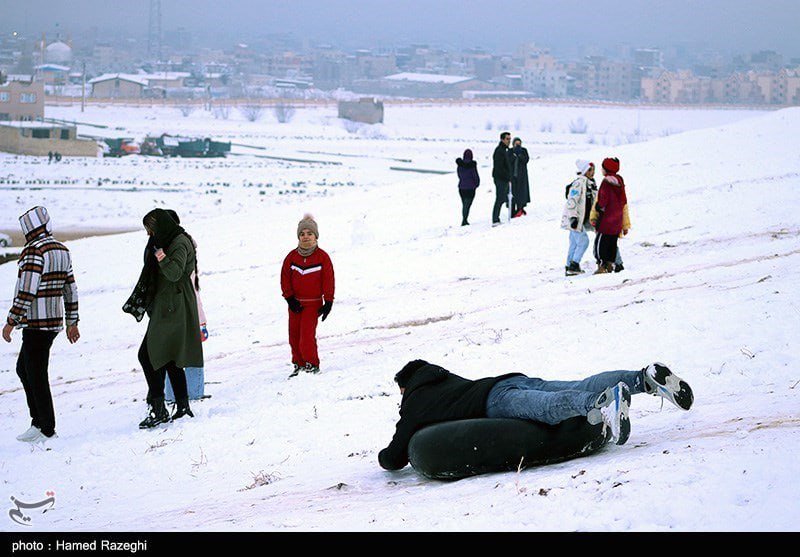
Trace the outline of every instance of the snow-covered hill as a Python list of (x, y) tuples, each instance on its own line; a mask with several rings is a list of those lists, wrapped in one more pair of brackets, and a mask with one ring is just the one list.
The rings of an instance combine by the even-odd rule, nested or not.
[[(426, 131), (414, 137), (407, 128), (386, 126), (375, 138), (333, 134), (328, 116), (297, 124), (308, 150), (366, 155), (360, 158), (327, 157), (340, 165), (300, 165), (244, 155), (210, 163), (132, 159), (48, 165), (31, 158), (3, 156), (2, 230), (16, 225), (16, 216), (36, 202), (50, 206), (55, 225), (137, 228), (143, 213), (155, 206), (172, 206), (199, 244), (202, 293), (212, 337), (204, 344), (208, 400), (192, 403), (196, 416), (149, 432), (136, 429), (145, 412), (146, 385), (135, 355), (146, 327), (120, 310), (138, 276), (144, 231), (70, 241), (80, 294), (82, 340), (72, 347), (61, 334), (53, 347), (50, 370), (59, 438), (42, 451), (14, 440), (28, 425), (24, 396), (14, 370), (20, 338), (0, 347), (0, 466), (6, 495), (29, 502), (55, 491), (56, 510), (34, 516), (29, 531), (247, 531), (797, 531), (800, 527), (800, 385), (796, 333), (800, 317), (800, 224), (800, 152), (795, 148), (800, 108), (736, 116), (704, 129), (699, 111), (689, 132), (659, 135), (680, 112), (651, 123), (649, 141), (600, 144), (565, 133), (558, 142), (530, 132), (532, 204), (526, 216), (492, 229), (489, 217), (493, 200), (489, 161), (496, 130), (486, 131), (484, 122), (521, 119), (496, 107), (461, 108), (455, 118), (474, 123), (456, 128), (434, 108), (406, 108), (404, 121)], [(632, 436), (625, 446), (609, 446), (594, 456), (549, 466), (446, 483), (427, 481), (410, 467), (392, 474), (378, 467), (377, 454), (392, 438), (400, 396), (391, 378), (406, 361), (421, 357), (470, 378), (516, 371), (551, 379), (573, 379), (607, 369), (638, 368), (660, 359), (694, 387), (696, 405), (687, 413), (642, 394), (632, 400)], [(606, 156), (619, 156), (627, 185), (633, 231), (620, 243), (626, 270), (613, 275), (563, 277), (568, 234), (559, 228), (564, 186), (574, 174), (576, 157), (599, 161)], [(336, 302), (329, 318), (318, 327), (322, 374), (290, 379), (285, 306), (278, 284), (280, 261), (296, 245), (295, 224), (308, 211), (320, 225), (320, 245), (333, 256), (337, 281)], [(454, 170), (453, 159), (480, 139), (481, 183), (468, 227), (459, 227), (460, 209), (454, 176), (391, 171), (389, 158), (410, 158), (408, 166)], [(294, 172), (316, 181), (356, 182), (292, 195), (260, 194), (243, 182), (291, 181)], [(130, 191), (123, 197), (99, 193), (94, 177), (111, 175), (178, 192)], [(0, 308), (10, 307), (16, 267), (0, 265)], [(295, 139), (280, 141), (276, 133), (258, 140), (284, 156), (299, 148)], [(600, 112), (610, 121), (635, 121), (635, 108)], [(196, 192), (189, 184), (206, 176), (217, 192)], [(418, 139), (449, 128), (437, 149)], [(32, 190), (21, 181), (50, 179), (49, 189)], [(6, 519), (0, 530), (18, 531), (21, 527)]]

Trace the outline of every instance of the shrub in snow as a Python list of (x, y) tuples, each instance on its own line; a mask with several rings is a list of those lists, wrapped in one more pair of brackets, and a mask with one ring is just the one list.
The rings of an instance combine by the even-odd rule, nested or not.
[(577, 134), (582, 134), (586, 133), (588, 129), (588, 125), (585, 120), (580, 116), (577, 120), (571, 121), (569, 125), (569, 129), (570, 133)]
[(264, 107), (260, 105), (256, 104), (248, 104), (248, 105), (239, 106), (239, 110), (242, 115), (247, 121), (254, 122), (260, 119), (263, 113)]
[(274, 106), (273, 112), (276, 118), (279, 123), (286, 123), (290, 122), (293, 118), (295, 114), (295, 109), (292, 105), (281, 103), (279, 103)]
[(349, 133), (354, 134), (358, 132), (364, 125), (363, 123), (345, 119), (342, 120), (344, 129)]
[(193, 113), (196, 109), (197, 108), (193, 105), (189, 104), (183, 104), (185, 105), (180, 105), (178, 108), (180, 112), (183, 117), (187, 117)]
[(214, 118), (228, 120), (230, 113), (230, 107), (227, 105), (215, 105), (212, 110), (212, 115), (213, 113)]

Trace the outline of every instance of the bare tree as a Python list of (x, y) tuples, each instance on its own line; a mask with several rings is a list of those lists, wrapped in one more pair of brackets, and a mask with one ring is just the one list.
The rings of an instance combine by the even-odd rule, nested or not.
[(183, 104), (178, 106), (178, 108), (183, 117), (187, 117), (193, 113), (196, 109), (196, 106), (192, 104)]
[(274, 106), (274, 114), (276, 118), (279, 123), (286, 123), (290, 122), (293, 118), (295, 114), (295, 107), (287, 103), (280, 102)]
[(240, 113), (244, 116), (247, 121), (254, 122), (260, 119), (263, 113), (264, 107), (259, 104), (247, 104), (239, 107)]
[(571, 121), (569, 125), (569, 129), (570, 133), (577, 134), (583, 134), (587, 132), (588, 128), (588, 124), (581, 116), (577, 120)]
[(220, 105), (214, 105), (212, 111), (214, 118), (227, 120), (230, 115), (230, 106), (225, 104)]

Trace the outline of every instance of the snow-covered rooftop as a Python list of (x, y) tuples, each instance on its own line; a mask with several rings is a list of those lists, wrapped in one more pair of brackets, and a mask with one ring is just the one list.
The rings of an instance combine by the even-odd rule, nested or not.
[(118, 73), (114, 74), (103, 74), (90, 80), (89, 83), (93, 84), (114, 79), (119, 79), (137, 83), (144, 86), (148, 86), (148, 81), (145, 76), (138, 74), (129, 74)]
[(74, 126), (69, 125), (65, 125), (36, 121), (0, 121), (0, 126), (19, 128), (51, 129), (61, 129)]
[(386, 76), (384, 79), (394, 81), (405, 81), (427, 83), (434, 83), (453, 84), (471, 80), (475, 77), (460, 76), (439, 74), (433, 74), (406, 72)]
[(66, 72), (70, 70), (70, 67), (56, 64), (47, 63), (35, 66), (35, 69), (41, 71), (59, 71)]

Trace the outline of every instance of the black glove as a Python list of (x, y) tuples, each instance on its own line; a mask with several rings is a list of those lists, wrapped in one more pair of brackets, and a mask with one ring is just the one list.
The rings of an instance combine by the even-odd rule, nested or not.
[(571, 217), (570, 222), (570, 224), (571, 228), (577, 230), (578, 225), (578, 221), (577, 217)]
[(299, 313), (302, 311), (303, 307), (293, 294), (292, 296), (286, 298), (287, 303), (291, 311), (295, 313)]
[(322, 321), (326, 321), (325, 320), (330, 312), (333, 304), (333, 300), (326, 300), (323, 305), (318, 311), (318, 315), (322, 317)]

